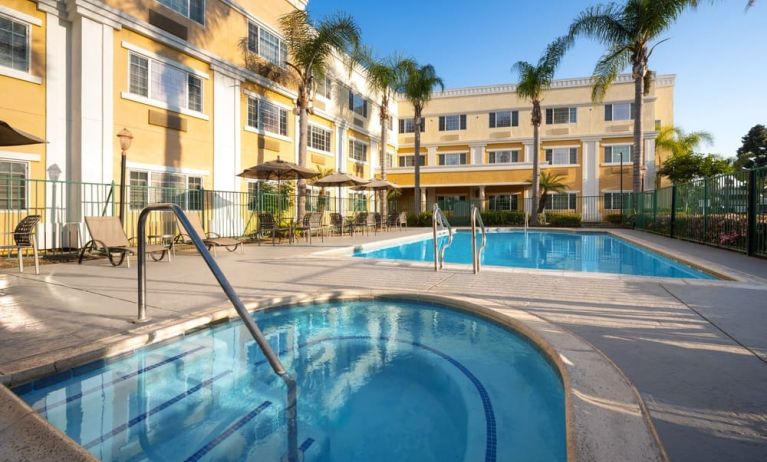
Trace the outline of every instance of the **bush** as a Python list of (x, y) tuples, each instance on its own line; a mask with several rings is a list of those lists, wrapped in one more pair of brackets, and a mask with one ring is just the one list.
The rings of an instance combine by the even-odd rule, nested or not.
[(486, 226), (520, 226), (524, 225), (524, 212), (519, 210), (515, 210), (511, 211), (484, 211), (480, 213), (483, 221)]
[(580, 227), (582, 218), (580, 214), (569, 214), (546, 212), (546, 218), (548, 225), (552, 227)]
[(432, 227), (432, 214), (427, 212), (423, 212), (419, 214), (409, 213), (407, 220), (408, 227)]
[(618, 213), (610, 213), (605, 216), (605, 220), (609, 223), (616, 225), (618, 225), (622, 224), (624, 220), (624, 216), (622, 214)]

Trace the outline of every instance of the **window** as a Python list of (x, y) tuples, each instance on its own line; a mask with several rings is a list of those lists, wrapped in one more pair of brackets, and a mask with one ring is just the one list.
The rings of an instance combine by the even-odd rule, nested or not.
[[(399, 156), (398, 163), (399, 167), (415, 167), (415, 155), (407, 155), (405, 156)], [(419, 158), (419, 162), (420, 166), (425, 166), (426, 162), (426, 156), (422, 154)]]
[(360, 94), (355, 93), (353, 90), (349, 89), (349, 110), (353, 111), (354, 113), (363, 117), (367, 119), (368, 113), (368, 101)]
[(460, 115), (440, 116), (439, 119), (439, 131), (443, 131), (466, 130), (466, 117), (465, 113)]
[(632, 145), (615, 145), (613, 146), (605, 146), (604, 151), (604, 163), (631, 163)]
[(175, 173), (138, 171), (131, 171), (129, 175), (129, 208), (140, 210), (152, 203), (174, 203), (187, 210), (201, 210), (203, 203), (203, 181), (201, 177)]
[(392, 168), (393, 166), (393, 162), (394, 154), (389, 152), (387, 152), (385, 156), (385, 164), (386, 168)]
[(577, 123), (577, 108), (573, 107), (558, 107), (556, 108), (550, 108), (546, 109), (546, 125), (557, 124)]
[(248, 25), (248, 39), (247, 43), (249, 51), (255, 53), (271, 63), (282, 67), (287, 60), (287, 45), (277, 35), (254, 23), (250, 22)]
[(148, 202), (148, 172), (131, 171), (129, 178), (129, 205), (131, 209), (139, 210), (145, 208)]
[(604, 209), (622, 209), (623, 200), (622, 202), (623, 197), (628, 195), (628, 193), (612, 192), (605, 192), (604, 195)]
[(613, 104), (605, 104), (605, 121), (632, 120), (633, 116), (634, 103), (615, 103)]
[(26, 209), (27, 183), (27, 163), (6, 161), (0, 161), (0, 209), (5, 210), (19, 210)]
[(202, 112), (202, 83), (201, 78), (175, 66), (131, 53), (129, 60), (129, 93), (141, 96), (164, 103), (171, 108), (181, 108), (199, 112)]
[(510, 127), (514, 127), (518, 126), (518, 111), (501, 111), (497, 112), (489, 112), (489, 127), (492, 128)]
[(203, 195), (203, 183), (201, 177), (188, 177), (188, 181), (187, 202), (189, 210), (202, 210), (203, 200), (202, 193)]
[(204, 24), (204, 15), (205, 5), (204, 0), (157, 0), (163, 5), (186, 17), (191, 19), (201, 24)]
[(554, 148), (545, 150), (545, 158), (549, 165), (572, 165), (577, 164), (577, 148)]
[(352, 211), (367, 211), (367, 197), (365, 193), (357, 193), (353, 192), (349, 194), (352, 206)]
[(23, 23), (15, 21), (5, 16), (0, 15), (0, 66), (6, 67), (24, 72), (29, 72), (30, 68), (30, 55), (29, 26)]
[(452, 153), (450, 154), (439, 154), (439, 165), (453, 166), (456, 165), (465, 165), (466, 163), (467, 153)]
[(331, 131), (312, 125), (309, 126), (308, 147), (310, 148), (329, 153), (331, 150)]
[(488, 153), (488, 163), (493, 164), (502, 164), (520, 162), (519, 158), (520, 150), (505, 150), (503, 151), (492, 151)]
[(256, 98), (248, 97), (248, 104), (247, 123), (249, 127), (284, 136), (288, 136), (287, 122), (288, 110), (267, 101)]
[(315, 89), (316, 94), (330, 100), (332, 93), (332, 79), (326, 75), (324, 78), (319, 78), (315, 80), (316, 90)]
[(547, 210), (576, 210), (576, 193), (558, 193), (556, 194), (547, 194), (545, 199), (546, 203), (545, 208)]
[(356, 140), (349, 140), (349, 157), (360, 162), (367, 162), (367, 150), (368, 146), (364, 143)]
[[(399, 119), (399, 133), (415, 133), (415, 127), (414, 118)], [(420, 120), (420, 131), (422, 134), (425, 130), (425, 118), (422, 117)]]
[(466, 196), (462, 195), (439, 195), (438, 198), (438, 203), (440, 207), (443, 211), (448, 212), (446, 211), (455, 212), (457, 208), (460, 211), (464, 211), (468, 212), (469, 205), (466, 201)]
[(488, 205), (489, 209), (494, 211), (513, 210), (518, 210), (518, 194), (498, 194), (496, 195), (490, 195)]

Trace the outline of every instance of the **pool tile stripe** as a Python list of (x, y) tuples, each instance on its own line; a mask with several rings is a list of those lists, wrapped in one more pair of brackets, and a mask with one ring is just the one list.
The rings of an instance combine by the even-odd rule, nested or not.
[(201, 459), (205, 455), (212, 450), (232, 434), (241, 428), (267, 408), (272, 405), (271, 401), (265, 401), (226, 429), (219, 435), (186, 459), (185, 462), (195, 462)]
[(127, 422), (116, 427), (109, 432), (104, 434), (97, 438), (83, 445), (84, 448), (89, 449), (109, 439), (133, 426), (145, 420), (149, 417), (165, 409), (215, 382), (233, 372), (229, 370), (220, 373), (179, 394), (167, 401), (154, 408), (135, 417)]
[(34, 410), (40, 413), (45, 413), (65, 404), (78, 400), (87, 395), (94, 392), (101, 391), (106, 387), (110, 387), (127, 380), (145, 373), (162, 366), (179, 360), (189, 355), (206, 348), (202, 345), (192, 349), (167, 358), (157, 363), (144, 367), (125, 375), (116, 378), (109, 382), (83, 391), (69, 396), (65, 399), (51, 403), (44, 403), (34, 405)]
[(299, 447), (298, 449), (302, 452), (304, 452), (310, 448), (311, 446), (315, 441), (313, 438), (307, 438)]

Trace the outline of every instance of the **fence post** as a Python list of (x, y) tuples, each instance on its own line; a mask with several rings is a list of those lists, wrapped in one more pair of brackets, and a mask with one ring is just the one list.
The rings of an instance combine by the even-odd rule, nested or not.
[(669, 237), (673, 238), (675, 237), (676, 213), (676, 200), (677, 194), (676, 196), (677, 187), (674, 183), (671, 188), (671, 203), (670, 224), (670, 228)]
[(708, 203), (709, 198), (708, 191), (708, 178), (704, 178), (703, 181), (703, 238), (704, 242), (709, 243), (708, 224), (708, 214), (709, 216)]
[[(207, 225), (206, 214), (206, 201), (205, 199), (206, 195), (206, 191), (204, 187), (201, 187), (200, 191), (201, 197), (200, 201), (201, 215), (201, 219), (204, 230)], [(209, 232), (210, 232), (210, 229), (205, 230)]]
[(756, 218), (757, 212), (757, 205), (756, 170), (754, 169), (748, 171), (747, 189), (747, 223), (746, 246), (746, 251), (749, 256), (754, 255), (756, 250), (757, 232), (757, 222)]

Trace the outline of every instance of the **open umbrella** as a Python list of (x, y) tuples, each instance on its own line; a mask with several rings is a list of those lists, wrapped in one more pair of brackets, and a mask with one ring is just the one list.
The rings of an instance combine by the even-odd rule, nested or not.
[[(277, 180), (278, 184), (278, 192), (280, 191), (281, 181), (287, 180), (307, 179), (317, 177), (320, 173), (314, 170), (300, 166), (294, 163), (281, 160), (278, 155), (277, 160), (268, 161), (246, 169), (236, 176), (244, 178), (267, 180)], [(281, 215), (282, 209), (280, 206), (279, 210)]]
[(341, 187), (346, 187), (366, 185), (369, 181), (351, 174), (343, 173), (335, 173), (324, 177), (314, 182), (314, 186), (326, 187), (337, 186), (339, 191), (338, 197), (339, 207), (338, 211), (340, 212), (341, 208), (341, 196), (340, 191)]
[[(399, 189), (399, 186), (386, 180), (380, 179), (371, 179), (367, 184), (359, 186), (354, 188), (356, 190), (368, 190), (376, 192), (381, 191), (390, 191), (394, 190)], [(377, 212), (377, 208), (377, 202), (375, 208)]]
[(35, 136), (14, 128), (4, 121), (0, 121), (0, 146), (16, 146), (47, 143), (46, 141)]

